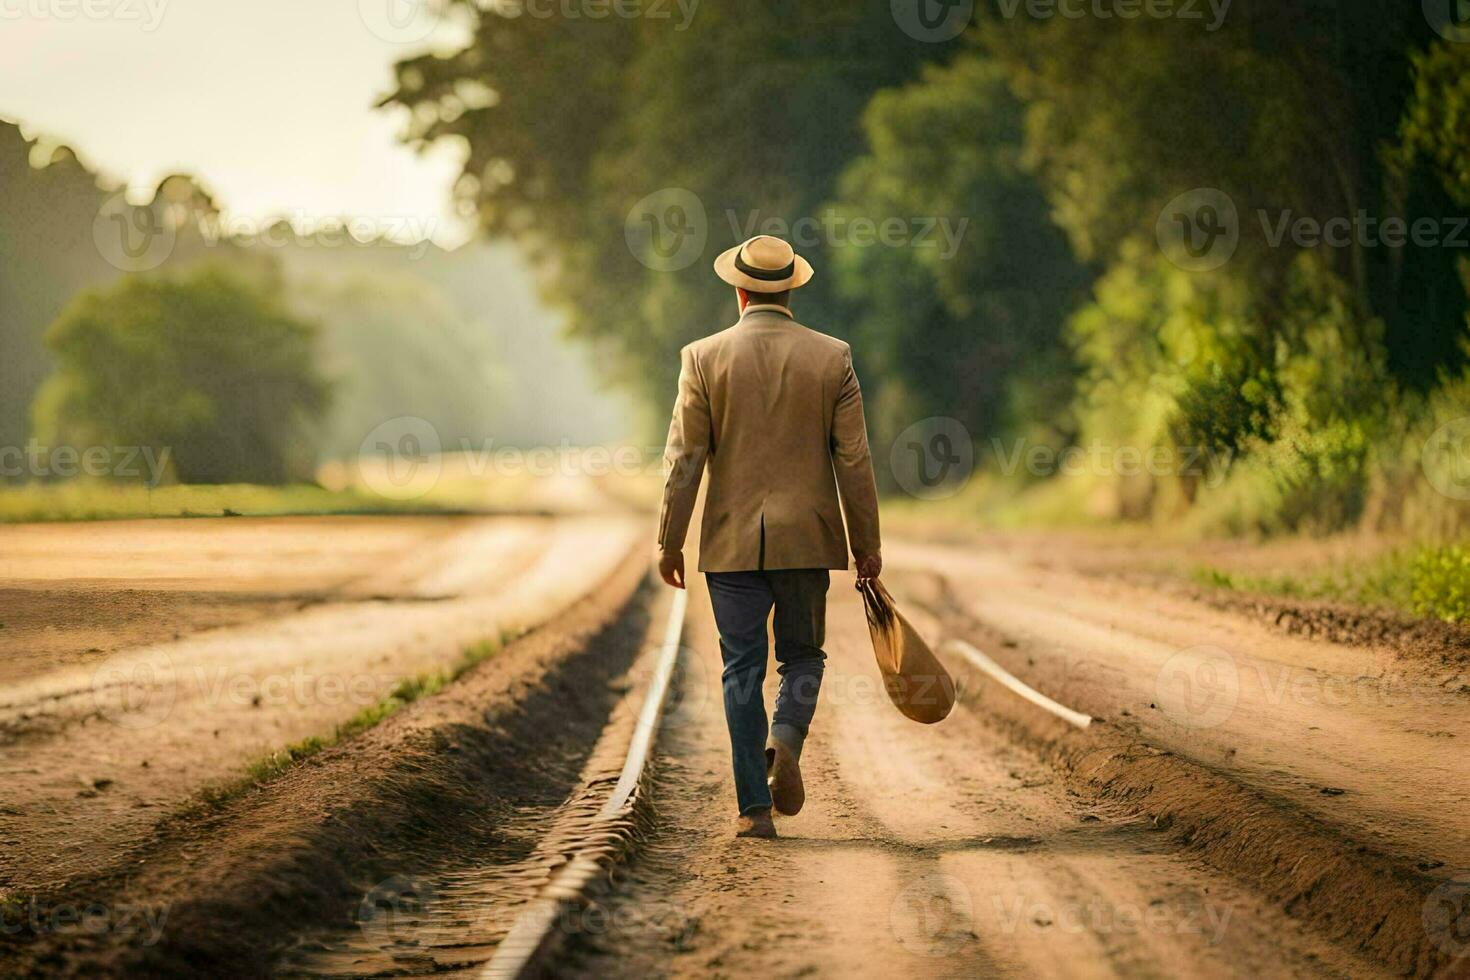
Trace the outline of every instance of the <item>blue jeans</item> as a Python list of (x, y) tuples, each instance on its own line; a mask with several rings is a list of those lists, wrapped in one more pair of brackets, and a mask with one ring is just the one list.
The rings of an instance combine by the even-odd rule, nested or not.
[(830, 574), (824, 569), (781, 570), (706, 573), (723, 659), (722, 686), (739, 810), (742, 814), (773, 805), (767, 783), (765, 750), (768, 728), (762, 687), (766, 674), (768, 653), (767, 620), (774, 606), (775, 651), (781, 682), (772, 721), (807, 732), (815, 710), (824, 667), (825, 607)]

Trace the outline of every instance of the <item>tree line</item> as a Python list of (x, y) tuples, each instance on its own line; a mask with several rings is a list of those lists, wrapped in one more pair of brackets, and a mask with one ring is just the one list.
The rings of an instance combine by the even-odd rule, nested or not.
[[(1441, 473), (1423, 456), (1470, 408), (1466, 319), (1467, 250), (1454, 233), (1470, 202), (1470, 45), (1449, 14), (1436, 22), (1425, 5), (1348, 0), (1235, 0), (1210, 24), (1178, 17), (1042, 16), (1025, 4), (979, 4), (966, 30), (938, 43), (904, 30), (888, 0), (834, 0), (828, 3), (704, 4), (681, 32), (653, 19), (536, 18), (462, 2), (476, 27), (464, 50), (403, 60), (387, 104), (410, 108), (410, 141), (460, 140), (469, 152), (454, 193), (492, 235), (514, 238), (537, 263), (545, 294), (568, 309), (573, 334), (614, 347), (617, 375), (659, 406), (671, 398), (679, 345), (734, 321), (733, 300), (705, 269), (714, 255), (766, 221), (820, 230), (803, 245), (820, 272), (800, 298), (802, 320), (855, 342), (878, 446), (930, 415), (958, 419), (975, 438), (984, 466), (1018, 440), (1051, 447), (1106, 445), (1230, 459), (1228, 475), (1207, 485), (1190, 473), (1100, 473), (1068, 482), (1022, 472), (1007, 487), (1111, 517), (1170, 518), (1229, 531), (1329, 530), (1358, 524), (1448, 534), (1465, 526), (1453, 451)], [(652, 236), (698, 235), (698, 261), (674, 268), (636, 233), (640, 202), (654, 200)], [(930, 222), (966, 229), (952, 248), (928, 246), (901, 232)], [(861, 246), (832, 228), (890, 230)]]
[[(442, 447), (599, 441), (623, 436), (619, 407), (594, 389), (587, 360), (556, 341), (556, 321), (537, 305), (512, 246), (477, 243), (452, 252), (425, 243), (305, 241), (287, 224), (251, 241), (230, 233), (218, 204), (199, 181), (185, 174), (164, 178), (146, 203), (132, 203), (68, 148), (0, 121), (0, 186), (8, 206), (0, 213), (0, 260), (11, 273), (0, 277), (0, 445), (9, 461), (69, 446), (67, 452), (143, 446), (170, 462), (168, 478), (188, 483), (311, 481), (321, 461), (355, 457), (369, 432), (395, 416), (421, 417), (437, 431)], [(545, 399), (539, 379), (547, 370), (568, 379), (568, 389), (554, 403)], [(6, 466), (0, 482), (64, 476)]]

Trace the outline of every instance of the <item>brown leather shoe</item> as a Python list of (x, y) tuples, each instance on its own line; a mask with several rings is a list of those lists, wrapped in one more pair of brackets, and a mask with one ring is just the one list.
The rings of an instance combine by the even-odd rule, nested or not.
[(769, 809), (760, 809), (738, 816), (736, 824), (736, 836), (769, 839), (777, 838), (777, 833)]
[(793, 816), (800, 812), (804, 803), (804, 787), (798, 760), (788, 747), (778, 739), (772, 739), (766, 750), (768, 766), (768, 780), (775, 810), (782, 815)]

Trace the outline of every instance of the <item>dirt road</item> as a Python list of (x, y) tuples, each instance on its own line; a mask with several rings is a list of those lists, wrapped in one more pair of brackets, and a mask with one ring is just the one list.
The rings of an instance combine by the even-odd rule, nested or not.
[(1264, 622), (1203, 607), (1199, 603), (1122, 582), (1082, 577), (1061, 568), (1030, 568), (996, 555), (955, 554), (951, 548), (898, 548), (897, 561), (911, 568), (936, 567), (944, 571), (952, 601), (998, 638), (994, 653), (1005, 665), (1052, 695), (1180, 756), (1228, 772), (1229, 776), (1417, 864), (1470, 868), (1470, 774), (1464, 753), (1470, 741), (1470, 660), (1451, 664), (1378, 645), (1347, 645), (1286, 635)]
[[(1470, 781), (1463, 761), (1470, 697), (1458, 633), (1430, 651), (1385, 633), (1370, 644), (1307, 638), (1247, 608), (1231, 609), (1127, 575), (1062, 541), (1033, 549), (889, 543), (887, 581), (927, 637), (971, 642), (1032, 687), (1097, 719), (1076, 732), (944, 653), (964, 693), (951, 717), (929, 728), (904, 720), (882, 692), (851, 577), (833, 576), (824, 691), (805, 758), (807, 806), (772, 842), (733, 839), (734, 804), (720, 694), (719, 650), (701, 577), (695, 576), (674, 699), (665, 714), (635, 845), (605, 888), (567, 906), (548, 973), (570, 976), (1463, 976), (1470, 968)], [(107, 651), (76, 651), (83, 634), (59, 638), (58, 668), (18, 670), (3, 700), (7, 777), (31, 802), (0, 810), (10, 876), (45, 886), (130, 853), (150, 825), (149, 793), (163, 805), (262, 746), (276, 744), (351, 709), (299, 698), (277, 705), (223, 702), (195, 679), (228, 657), (257, 681), (303, 665), (316, 676), (379, 663), (392, 678), (446, 662), (490, 625), (546, 623), (437, 695), (147, 847), (137, 873), (111, 883), (110, 908), (156, 905), (172, 915), (152, 933), (75, 936), (53, 926), (25, 937), (18, 972), (40, 976), (164, 971), (320, 976), (479, 976), (525, 905), (541, 892), (616, 756), (669, 594), (637, 583), (639, 519), (363, 523), (348, 539), (331, 528), (261, 526), (259, 534), (306, 543), (287, 583), (243, 580), (232, 624), (126, 648), (129, 665), (166, 648), (172, 695), (163, 710), (147, 684), (116, 701), (91, 681)], [(37, 547), (12, 576), (17, 589), (34, 588), (66, 553)], [(162, 592), (160, 565), (140, 557), (136, 577)], [(139, 758), (183, 760), (138, 779)], [(106, 787), (74, 778), (105, 764)], [(201, 623), (225, 608), (211, 592)], [(285, 592), (312, 600), (284, 613)]]
[(659, 829), (616, 893), (582, 917), (568, 974), (627, 976), (1370, 976), (1382, 970), (1324, 941), (1217, 871), (1169, 847), (1146, 819), (1070, 796), (1058, 774), (963, 705), (941, 725), (926, 729), (900, 717), (874, 682), (871, 647), (848, 579), (835, 578), (823, 700), (807, 753), (808, 805), (798, 817), (777, 819), (781, 839), (772, 843), (731, 838), (734, 805), (717, 684), (718, 656), (708, 612), (696, 618), (689, 640), (694, 667), (684, 701), (666, 738), (666, 768), (656, 791)]
[(0, 777), (5, 787), (0, 819), (0, 886), (12, 893), (55, 888), (74, 876), (96, 874), (118, 863), (165, 817), (202, 789), (238, 776), (251, 763), (302, 738), (322, 736), (379, 701), (405, 678), (452, 667), (469, 646), (510, 636), (549, 618), (605, 578), (633, 544), (637, 523), (618, 517), (567, 518), (189, 520), (2, 528), (5, 684), (0, 691)]

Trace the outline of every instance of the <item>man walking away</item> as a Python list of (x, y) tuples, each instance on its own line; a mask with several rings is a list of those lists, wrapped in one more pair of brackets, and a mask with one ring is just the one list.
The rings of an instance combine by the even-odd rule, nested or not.
[[(665, 455), (666, 479), (658, 534), (660, 575), (671, 587), (685, 587), (683, 547), (705, 466), (710, 472), (700, 539), (700, 571), (705, 573), (721, 645), (723, 694), (739, 811), (736, 836), (776, 837), (771, 810), (794, 816), (805, 802), (800, 758), (817, 703), (824, 665), (825, 611), (830, 569), (846, 570), (849, 538), (860, 578), (877, 577), (882, 567), (876, 492), (859, 386), (849, 344), (801, 326), (791, 312), (790, 295), (813, 278), (812, 266), (781, 239), (760, 235), (722, 254), (715, 262), (716, 275), (735, 288), (742, 316), (734, 326), (690, 344), (681, 351), (681, 375)], [(768, 665), (767, 621), (774, 610), (775, 656), (781, 681), (769, 732), (762, 687)]]

